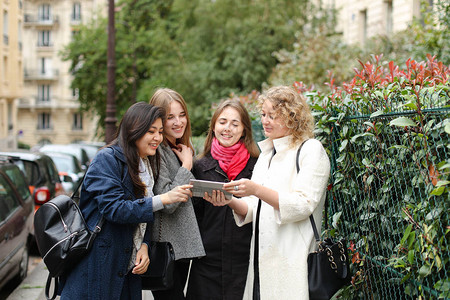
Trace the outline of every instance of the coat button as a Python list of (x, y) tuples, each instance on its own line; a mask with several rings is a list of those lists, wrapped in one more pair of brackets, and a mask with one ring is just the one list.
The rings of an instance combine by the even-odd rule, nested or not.
[(128, 248), (125, 248), (125, 253), (128, 253), (126, 254), (130, 253), (130, 248), (126, 247)]
[(123, 277), (124, 276), (122, 272), (120, 271), (118, 274), (119, 277)]

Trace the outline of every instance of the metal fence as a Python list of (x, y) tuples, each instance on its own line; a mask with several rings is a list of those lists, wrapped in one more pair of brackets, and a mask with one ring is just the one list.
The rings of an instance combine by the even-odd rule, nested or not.
[[(328, 211), (327, 228), (336, 228), (338, 234), (347, 238), (353, 276), (352, 286), (347, 288), (354, 299), (450, 299), (449, 263), (450, 241), (449, 209), (450, 200), (447, 188), (449, 184), (450, 156), (449, 133), (444, 128), (449, 123), (450, 101), (448, 94), (438, 95), (426, 95), (426, 103), (419, 108), (404, 105), (404, 99), (394, 98), (389, 102), (390, 109), (383, 108), (383, 113), (368, 114), (378, 109), (376, 101), (371, 103), (372, 107), (355, 106), (352, 115), (330, 125), (331, 133), (327, 142), (332, 166), (332, 187), (328, 195)], [(401, 126), (401, 121), (412, 120), (418, 126)]]

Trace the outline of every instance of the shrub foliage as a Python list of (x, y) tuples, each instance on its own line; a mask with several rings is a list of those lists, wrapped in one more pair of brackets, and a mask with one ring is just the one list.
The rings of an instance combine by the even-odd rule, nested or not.
[(294, 85), (308, 97), (316, 117), (317, 137), (322, 140), (330, 154), (332, 165), (332, 183), (329, 195), (331, 217), (329, 233), (345, 236), (350, 242), (349, 252), (351, 256), (353, 276), (352, 285), (339, 292), (344, 298), (407, 299), (449, 298), (450, 294), (450, 282), (448, 278), (449, 248), (450, 166), (449, 145), (450, 123), (449, 117), (450, 107), (450, 68), (429, 54), (426, 61), (418, 62), (408, 58), (403, 69), (392, 61), (383, 66), (380, 54), (368, 62), (360, 62), (360, 68), (355, 69), (356, 74), (352, 80), (335, 87), (332, 75), (328, 84), (331, 92), (325, 93), (310, 90), (298, 81)]

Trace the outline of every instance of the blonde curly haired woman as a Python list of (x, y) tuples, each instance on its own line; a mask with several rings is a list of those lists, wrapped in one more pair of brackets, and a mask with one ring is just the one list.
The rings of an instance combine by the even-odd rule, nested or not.
[[(261, 153), (255, 166), (251, 180), (243, 179), (224, 184), (224, 188), (235, 196), (230, 200), (226, 200), (222, 192), (214, 191), (212, 195), (204, 195), (206, 200), (217, 206), (228, 205), (233, 211), (236, 223), (240, 226), (253, 222), (253, 232), (249, 270), (243, 299), (309, 299), (308, 286), (307, 255), (315, 249), (315, 240), (309, 217), (312, 213), (317, 225), (321, 224), (330, 169), (329, 159), (320, 141), (314, 139), (314, 121), (308, 105), (303, 97), (295, 89), (285, 86), (277, 86), (269, 89), (258, 98), (261, 111), (261, 120), (267, 139), (259, 143)], [(297, 174), (296, 160), (299, 147), (302, 147), (298, 158), (300, 170)]]

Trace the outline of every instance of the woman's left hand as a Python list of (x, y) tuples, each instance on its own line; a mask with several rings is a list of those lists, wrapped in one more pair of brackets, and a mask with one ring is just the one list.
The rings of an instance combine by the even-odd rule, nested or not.
[(147, 244), (143, 243), (142, 244), (138, 252), (137, 251), (135, 266), (132, 271), (133, 274), (143, 274), (146, 272), (149, 265), (150, 261), (148, 253), (148, 248)]
[(257, 184), (252, 181), (248, 179), (240, 179), (240, 180), (228, 182), (223, 185), (223, 189), (237, 197), (242, 197), (251, 195), (255, 195), (256, 193)]
[(227, 200), (225, 197), (224, 193), (219, 190), (213, 190), (211, 195), (206, 192), (205, 193), (203, 198), (215, 206), (224, 206), (228, 204), (232, 200)]

